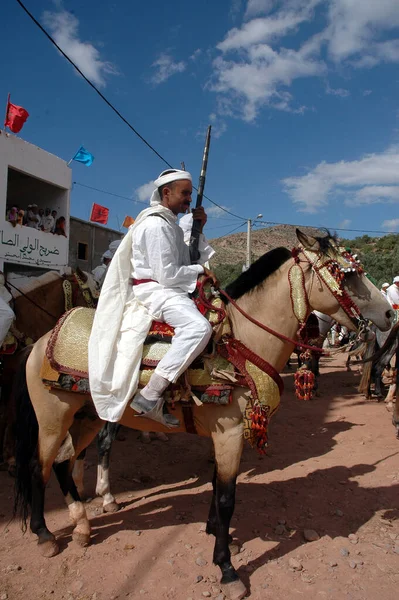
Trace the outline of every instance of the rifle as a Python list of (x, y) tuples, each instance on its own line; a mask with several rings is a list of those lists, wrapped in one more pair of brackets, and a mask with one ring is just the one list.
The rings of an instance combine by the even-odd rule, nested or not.
[[(207, 166), (209, 152), (211, 133), (211, 125), (209, 125), (207, 131), (204, 149), (202, 164), (198, 187), (196, 204), (195, 208), (198, 208), (202, 206), (203, 194), (204, 190)], [(201, 221), (195, 219), (193, 222), (189, 246), (191, 263), (195, 263), (200, 257), (200, 253), (198, 249), (201, 225)]]

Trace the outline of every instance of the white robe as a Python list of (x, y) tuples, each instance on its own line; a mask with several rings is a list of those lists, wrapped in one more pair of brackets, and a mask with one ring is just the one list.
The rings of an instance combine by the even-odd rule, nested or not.
[[(102, 289), (89, 342), (89, 373), (91, 393), (97, 412), (102, 419), (114, 422), (120, 420), (128, 402), (133, 396), (137, 388), (143, 345), (153, 319), (159, 319), (164, 301), (194, 291), (198, 275), (204, 271), (200, 265), (190, 265), (189, 249), (184, 242), (183, 232), (177, 224), (175, 215), (168, 209), (160, 205), (148, 208), (141, 212), (120, 245), (108, 269)], [(130, 283), (132, 276), (138, 279), (153, 279), (157, 281), (132, 287)], [(156, 212), (164, 217), (149, 217)]]
[(397, 306), (399, 306), (399, 289), (397, 285), (393, 284), (388, 288), (387, 293), (387, 298), (390, 303), (392, 307)]
[(92, 274), (99, 287), (101, 288), (105, 278), (107, 270), (107, 266), (103, 263), (92, 270)]

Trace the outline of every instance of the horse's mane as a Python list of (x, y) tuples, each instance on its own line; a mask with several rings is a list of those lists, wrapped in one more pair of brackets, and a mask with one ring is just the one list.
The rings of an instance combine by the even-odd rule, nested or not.
[[(280, 268), (292, 255), (291, 251), (284, 247), (279, 247), (269, 251), (252, 264), (248, 270), (240, 274), (238, 278), (226, 287), (226, 291), (232, 299), (236, 299), (252, 291), (258, 286), (264, 283), (268, 277)], [(321, 254), (326, 255), (330, 250), (334, 250), (337, 243), (337, 237), (325, 229), (326, 236), (313, 236), (319, 244)]]

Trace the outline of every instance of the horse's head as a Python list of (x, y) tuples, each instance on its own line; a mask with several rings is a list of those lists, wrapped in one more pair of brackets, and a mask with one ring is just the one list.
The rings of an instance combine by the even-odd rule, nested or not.
[[(349, 250), (339, 246), (335, 237), (329, 234), (324, 237), (313, 237), (304, 233), (297, 229), (297, 236), (301, 246), (296, 259), (299, 264), (308, 263), (311, 273), (308, 287), (308, 301), (311, 308), (329, 315), (343, 325), (352, 330), (358, 329), (364, 321), (370, 320), (382, 331), (387, 331), (391, 326), (394, 314), (389, 303), (367, 277), (356, 256), (352, 254)], [(307, 270), (305, 265), (303, 271)]]
[(63, 288), (66, 296), (66, 307), (71, 308), (75, 306), (86, 306), (95, 308), (97, 304), (100, 292), (97, 283), (91, 274), (83, 271), (77, 267), (75, 271), (71, 270), (69, 273), (65, 273), (64, 278), (71, 285)]

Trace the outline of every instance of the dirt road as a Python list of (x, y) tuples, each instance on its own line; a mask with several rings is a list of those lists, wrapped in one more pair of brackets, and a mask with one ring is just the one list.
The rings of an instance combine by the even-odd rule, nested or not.
[[(343, 368), (345, 356), (322, 360), (321, 397), (309, 403), (301, 403), (294, 398), (292, 374), (284, 374), (286, 388), (279, 413), (274, 417), (270, 430), (271, 444), (267, 457), (260, 457), (247, 446), (244, 452), (238, 486), (236, 511), (232, 522), (233, 534), (243, 546), (232, 560), (250, 590), (251, 600), (304, 598), (308, 599), (397, 600), (399, 589), (399, 445), (384, 404), (364, 400), (357, 392), (359, 376), (356, 372), (346, 373)], [(218, 585), (219, 571), (212, 564), (213, 539), (203, 533), (211, 497), (210, 441), (187, 435), (172, 435), (169, 442), (156, 441), (149, 445), (139, 443), (137, 432), (124, 430), (127, 440), (115, 443), (112, 461), (112, 484), (123, 510), (115, 514), (101, 514), (99, 499), (88, 502), (87, 507), (93, 528), (92, 545), (83, 550), (71, 541), (68, 514), (55, 480), (51, 481), (47, 496), (47, 524), (62, 541), (62, 552), (51, 560), (40, 557), (33, 534), (22, 535), (17, 523), (7, 524), (11, 516), (13, 481), (6, 473), (0, 472), (0, 600), (109, 600), (122, 598), (152, 600), (199, 600), (207, 597), (223, 599)], [(90, 448), (86, 473), (88, 493), (93, 493), (95, 478), (95, 448)], [(304, 530), (315, 530), (320, 540), (305, 542)]]

